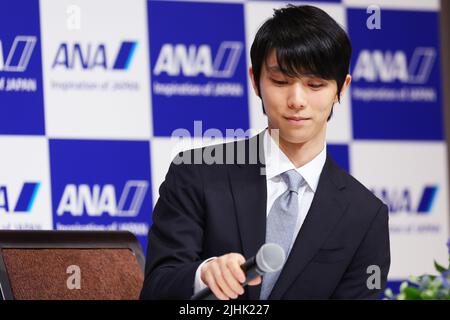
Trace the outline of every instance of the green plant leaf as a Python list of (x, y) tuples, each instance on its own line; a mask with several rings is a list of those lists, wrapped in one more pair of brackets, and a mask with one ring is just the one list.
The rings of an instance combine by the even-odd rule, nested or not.
[(389, 288), (385, 290), (385, 293), (384, 293), (387, 298), (391, 299), (395, 299), (394, 295), (391, 289)]
[(401, 292), (404, 294), (405, 300), (422, 300), (421, 293), (417, 288), (411, 287), (406, 287), (408, 288), (403, 288), (405, 289)]
[(435, 291), (442, 287), (442, 282), (441, 278), (437, 277), (431, 281), (428, 287), (428, 289), (432, 290), (436, 290)]
[(434, 260), (434, 265), (437, 271), (441, 273), (445, 272), (446, 271), (448, 270), (442, 266)]
[(409, 284), (407, 281), (403, 281), (400, 286), (400, 288), (399, 288), (401, 292), (410, 285)]
[(425, 291), (421, 293), (421, 298), (424, 300), (433, 300), (437, 299), (437, 291), (433, 290), (425, 290)]
[(410, 276), (408, 280), (410, 282), (414, 284), (418, 284), (420, 280), (421, 276), (418, 277), (414, 276)]
[(397, 300), (406, 300), (406, 295), (402, 293), (401, 293), (397, 296)]

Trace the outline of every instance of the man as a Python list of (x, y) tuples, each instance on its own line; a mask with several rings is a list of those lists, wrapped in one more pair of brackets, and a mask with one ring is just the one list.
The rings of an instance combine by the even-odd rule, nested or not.
[[(385, 286), (390, 263), (387, 207), (362, 185), (339, 167), (326, 152), (326, 129), (335, 103), (340, 101), (352, 78), (348, 75), (351, 53), (351, 44), (345, 31), (325, 12), (312, 6), (289, 6), (279, 10), (259, 29), (251, 49), (252, 66), (249, 71), (255, 93), (261, 98), (268, 121), (268, 129), (256, 136), (247, 140), (182, 153), (174, 160), (160, 189), (160, 197), (154, 209), (153, 222), (149, 235), (145, 280), (140, 298), (159, 299), (188, 299), (195, 293), (208, 286), (218, 299), (376, 299)], [(288, 257), (281, 271), (268, 274), (253, 280), (245, 290), (242, 285), (246, 278), (240, 266), (246, 259), (255, 255), (260, 247), (267, 242), (280, 244)], [(204, 161), (207, 154), (221, 161)], [(192, 164), (199, 156), (203, 160), (198, 164)]]

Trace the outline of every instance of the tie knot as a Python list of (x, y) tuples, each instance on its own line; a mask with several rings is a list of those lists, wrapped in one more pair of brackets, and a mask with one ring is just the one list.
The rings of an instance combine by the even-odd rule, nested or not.
[(288, 186), (288, 189), (297, 193), (304, 181), (303, 177), (296, 171), (296, 170), (292, 169), (281, 174), (281, 176)]

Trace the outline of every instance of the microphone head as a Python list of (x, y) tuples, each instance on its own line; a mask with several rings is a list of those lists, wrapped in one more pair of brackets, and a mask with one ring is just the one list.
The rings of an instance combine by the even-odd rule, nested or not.
[(285, 261), (285, 253), (283, 249), (279, 245), (272, 243), (267, 243), (262, 246), (259, 250), (256, 256), (256, 263), (258, 268), (265, 273), (268, 272), (273, 272), (277, 271), (281, 269)]

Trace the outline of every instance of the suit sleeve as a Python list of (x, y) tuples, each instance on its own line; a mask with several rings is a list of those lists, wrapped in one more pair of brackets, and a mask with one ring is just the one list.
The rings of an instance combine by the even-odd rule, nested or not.
[(204, 218), (203, 195), (203, 186), (197, 165), (178, 164), (172, 163), (164, 181), (159, 190), (160, 195), (152, 215), (153, 223), (148, 236), (148, 244), (146, 260), (144, 284), (141, 293), (141, 299), (188, 299), (192, 296), (196, 269), (202, 263), (200, 255), (202, 250)]
[[(387, 277), (390, 266), (390, 245), (388, 219), (389, 219), (387, 206), (384, 203), (379, 209), (368, 230), (353, 258), (341, 281), (332, 295), (332, 299), (379, 299), (387, 284)], [(368, 281), (371, 287), (377, 286), (377, 280), (373, 279), (380, 275), (379, 283), (379, 288), (369, 288)], [(368, 269), (369, 266), (379, 266), (379, 272)]]

